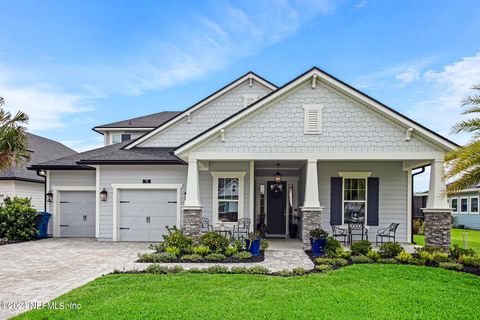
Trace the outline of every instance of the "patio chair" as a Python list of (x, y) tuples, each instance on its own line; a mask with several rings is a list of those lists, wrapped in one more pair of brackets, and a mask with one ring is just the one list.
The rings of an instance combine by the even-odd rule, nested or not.
[(353, 243), (353, 236), (361, 236), (361, 240), (368, 240), (368, 229), (366, 228), (365, 227), (363, 222), (349, 222), (348, 225), (348, 232), (349, 244)]
[(248, 237), (248, 235), (250, 228), (251, 219), (249, 218), (240, 218), (237, 224), (233, 226), (233, 236), (235, 239), (246, 238)]
[(340, 237), (344, 239), (342, 241), (345, 246), (347, 244), (348, 236), (348, 230), (332, 224), (333, 223), (330, 223), (332, 230), (332, 236), (337, 239), (337, 237)]
[(390, 239), (388, 240), (393, 239), (394, 244), (396, 241), (396, 231), (399, 225), (399, 223), (391, 223), (388, 227), (377, 230), (376, 239), (376, 244), (378, 247), (378, 240), (380, 237), (380, 241), (382, 245), (384, 243), (383, 239), (385, 238)]
[(205, 217), (202, 217), (201, 234), (211, 231), (213, 231), (213, 226), (209, 224), (209, 219)]

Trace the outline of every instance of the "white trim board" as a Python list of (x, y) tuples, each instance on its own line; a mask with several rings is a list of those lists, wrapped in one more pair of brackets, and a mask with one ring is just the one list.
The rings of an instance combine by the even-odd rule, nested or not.
[(216, 134), (221, 130), (236, 123), (241, 119), (249, 115), (283, 95), (314, 76), (328, 84), (338, 89), (345, 94), (350, 96), (361, 102), (365, 103), (388, 118), (406, 126), (406, 129), (413, 128), (413, 133), (418, 133), (429, 141), (441, 146), (448, 151), (454, 150), (458, 147), (445, 138), (439, 136), (409, 119), (393, 111), (371, 98), (357, 91), (329, 75), (326, 74), (317, 68), (313, 69), (283, 87), (280, 88), (242, 111), (218, 125), (207, 130), (195, 138), (181, 146), (175, 150), (175, 155), (179, 155)]
[(192, 113), (225, 94), (238, 86), (246, 81), (252, 81), (254, 80), (265, 87), (273, 91), (277, 89), (277, 87), (267, 82), (253, 73), (249, 72), (229, 85), (225, 87), (211, 96), (199, 102), (195, 105), (169, 120), (165, 123), (141, 137), (124, 147), (124, 149), (130, 149), (141, 144), (172, 125), (185, 118), (185, 117), (189, 117)]
[(181, 189), (183, 186), (183, 184), (111, 184), (113, 196), (112, 197), (112, 241), (118, 241), (119, 233), (119, 222), (118, 191), (121, 190), (177, 190), (177, 226), (180, 227), (181, 225), (181, 214), (180, 210), (181, 204)]

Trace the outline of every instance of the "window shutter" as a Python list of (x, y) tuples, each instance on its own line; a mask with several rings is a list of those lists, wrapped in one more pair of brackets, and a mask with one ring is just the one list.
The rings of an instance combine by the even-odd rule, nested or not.
[(379, 226), (379, 178), (374, 177), (372, 178), (368, 178), (367, 183), (367, 226)]
[(343, 204), (342, 195), (343, 179), (340, 177), (331, 177), (331, 192), (330, 211), (330, 215), (331, 215), (330, 219), (331, 224), (336, 225), (342, 225), (342, 215), (343, 213), (342, 202)]

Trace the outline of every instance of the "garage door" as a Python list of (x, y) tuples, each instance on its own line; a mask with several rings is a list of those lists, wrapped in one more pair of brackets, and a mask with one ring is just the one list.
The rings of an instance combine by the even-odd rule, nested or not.
[(173, 226), (177, 224), (177, 190), (120, 190), (119, 202), (120, 234), (119, 238), (123, 241), (150, 241), (154, 242), (163, 240), (162, 236), (166, 231), (166, 226)]
[(95, 192), (89, 191), (64, 191), (59, 192), (60, 234), (61, 237), (95, 237)]

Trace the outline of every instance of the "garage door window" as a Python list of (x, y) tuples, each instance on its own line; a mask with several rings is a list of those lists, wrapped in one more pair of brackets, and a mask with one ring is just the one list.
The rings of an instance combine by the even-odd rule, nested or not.
[(243, 199), (243, 174), (236, 174), (232, 173), (223, 175), (212, 173), (214, 176), (214, 223), (234, 223), (238, 222), (238, 219), (243, 217), (243, 207), (242, 203)]

